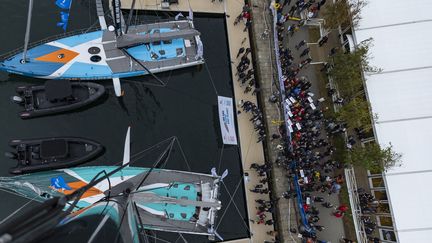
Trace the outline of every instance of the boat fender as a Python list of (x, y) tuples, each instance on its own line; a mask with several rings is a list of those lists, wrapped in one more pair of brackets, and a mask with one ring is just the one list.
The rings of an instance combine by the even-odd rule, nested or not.
[(24, 99), (22, 97), (18, 96), (14, 96), (12, 97), (11, 98), (12, 102), (19, 104), (23, 103), (24, 101)]

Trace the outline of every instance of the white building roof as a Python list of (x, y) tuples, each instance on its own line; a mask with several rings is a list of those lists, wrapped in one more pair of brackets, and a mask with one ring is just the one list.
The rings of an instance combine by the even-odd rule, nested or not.
[(365, 74), (367, 90), (373, 113), (379, 115), (375, 125), (376, 138), (383, 147), (391, 143), (394, 150), (402, 155), (402, 165), (393, 168), (385, 173), (385, 181), (395, 226), (395, 232), (399, 242), (408, 243), (427, 243), (432, 241), (432, 186), (428, 185), (432, 182), (432, 107), (432, 15), (430, 11), (432, 4), (431, 0), (376, 0), (368, 1), (368, 5), (361, 10), (362, 19), (354, 33), (356, 44), (372, 36), (373, 40), (370, 50), (370, 65), (382, 69), (382, 73), (374, 74)]

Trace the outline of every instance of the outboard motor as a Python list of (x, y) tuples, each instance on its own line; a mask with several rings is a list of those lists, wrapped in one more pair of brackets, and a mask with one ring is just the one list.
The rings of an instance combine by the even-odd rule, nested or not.
[(8, 158), (12, 159), (16, 159), (17, 158), (17, 154), (12, 152), (5, 152), (5, 156)]

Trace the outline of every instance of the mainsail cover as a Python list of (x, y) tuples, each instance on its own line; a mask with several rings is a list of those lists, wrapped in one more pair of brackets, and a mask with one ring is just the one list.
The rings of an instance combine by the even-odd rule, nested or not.
[(135, 34), (125, 34), (117, 38), (117, 47), (120, 48), (130, 47), (138, 45), (145, 43), (149, 43), (159, 41), (164, 41), (182, 38), (192, 38), (195, 36), (199, 36), (200, 32), (194, 29), (186, 29), (184, 30), (173, 31), (167, 32), (157, 33)]

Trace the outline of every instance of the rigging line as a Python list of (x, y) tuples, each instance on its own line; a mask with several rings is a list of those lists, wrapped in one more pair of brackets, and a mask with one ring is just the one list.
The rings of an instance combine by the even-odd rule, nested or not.
[(33, 199), (37, 199), (36, 198), (40, 196), (38, 195), (36, 195), (34, 198), (27, 202), (19, 208), (13, 212), (13, 213), (9, 215), (4, 219), (1, 222), (0, 220), (0, 225), (2, 224), (10, 218), (20, 211), (29, 204), (34, 201), (36, 201)]
[(180, 232), (179, 234), (181, 238), (182, 238), (185, 243), (189, 243), (188, 242)]
[[(142, 150), (139, 152), (131, 156), (131, 160), (136, 160), (134, 161), (132, 162), (136, 162), (137, 159), (138, 160), (142, 157), (137, 157), (148, 151), (154, 149), (158, 148), (160, 146), (164, 143), (173, 139), (174, 139), (174, 137), (170, 137), (166, 139), (146, 149)], [(120, 161), (113, 165), (123, 164), (122, 163), (124, 162)]]
[(27, 196), (23, 195), (20, 194), (13, 191), (5, 190), (7, 189), (0, 188), (0, 191), (4, 191), (4, 192), (12, 194), (16, 196), (23, 197), (28, 199), (31, 200), (31, 198)]
[(149, 238), (148, 240), (148, 236), (145, 232), (145, 230), (141, 230), (143, 231), (138, 233), (139, 235), (138, 234), (138, 238), (141, 242), (142, 237), (139, 236), (142, 235), (144, 236), (144, 239), (145, 243), (150, 243)]
[(179, 235), (175, 242), (173, 243), (177, 243), (180, 238), (180, 235)]
[(156, 240), (157, 240), (168, 243), (172, 243), (172, 242), (165, 240), (161, 238), (156, 237), (156, 236), (151, 235), (147, 235), (150, 237)]
[[(224, 212), (220, 219), (218, 224), (216, 225), (215, 230), (217, 230), (223, 219), (223, 218), (228, 210), (229, 207), (233, 201), (233, 198), (232, 198), (230, 193), (228, 192), (228, 193), (230, 196), (230, 200), (227, 206), (226, 207)], [(236, 187), (235, 192), (236, 192), (239, 187), (241, 182), (242, 182), (243, 178), (244, 177), (241, 177), (239, 182)], [(227, 188), (225, 187), (227, 191), (228, 191)]]
[(219, 159), (218, 171), (220, 171), (220, 170), (222, 159), (224, 149), (224, 145), (226, 144), (222, 143), (222, 146), (220, 154)]
[(175, 142), (175, 139), (173, 139), (169, 145), (167, 149), (168, 149), (168, 155), (167, 155), (164, 163), (162, 164), (160, 168), (164, 169), (166, 165), (167, 164), (171, 154), (174, 142)]
[(149, 74), (164, 87), (167, 85), (152, 72), (143, 64), (137, 59), (128, 53), (126, 48), (121, 48), (118, 50), (121, 50), (124, 55), (128, 57), (132, 60), (134, 61), (140, 66)]
[(139, 0), (139, 2), (140, 8), (136, 10), (138, 11), (135, 11), (135, 18), (134, 22), (135, 28), (135, 30), (138, 22), (138, 17), (139, 9), (142, 10), (140, 9), (144, 9), (142, 7), (141, 0)]
[(177, 143), (180, 149), (180, 151), (185, 162), (187, 166), (189, 171), (191, 171), (191, 168), (189, 164), (186, 156), (179, 140), (177, 136), (174, 136), (174, 139)]
[(142, 227), (140, 228), (139, 229), (137, 225), (138, 230), (137, 228), (138, 233), (138, 237), (139, 239), (142, 237), (139, 237), (141, 232), (143, 233), (144, 237), (146, 243), (150, 243), (149, 242), (146, 232), (145, 234), (145, 231), (141, 217), (139, 212), (138, 207), (135, 201), (133, 202), (134, 208), (135, 210), (137, 215), (136, 218), (138, 218), (139, 227)]
[[(109, 199), (111, 196), (111, 191), (112, 187), (111, 185), (111, 181), (109, 177), (107, 177), (108, 185), (109, 186), (108, 189), (108, 193), (107, 198)], [(100, 215), (104, 214), (103, 213), (106, 209), (109, 203), (109, 200), (107, 200), (107, 202)], [(105, 170), (103, 170), (103, 171), (105, 175), (106, 177), (107, 175), (107, 174)]]
[(126, 35), (129, 29), (129, 25), (130, 27), (131, 23), (134, 13), (135, 9), (134, 10), (135, 6), (136, 0), (132, 0), (130, 14), (129, 12), (128, 19), (126, 25), (125, 33)]
[(120, 231), (122, 225), (125, 217), (127, 213), (127, 210), (129, 206), (129, 200), (127, 200), (126, 204), (123, 210), (122, 215), (117, 231), (116, 237), (114, 238), (114, 242), (118, 242), (119, 241)]
[(140, 81), (128, 79), (123, 78), (120, 80), (124, 81), (128, 81), (128, 82), (141, 84), (153, 86), (160, 87), (164, 87), (168, 86), (170, 79), (171, 79), (173, 70), (170, 70), (167, 80), (163, 85), (159, 84), (157, 84), (145, 81)]
[(138, 81), (127, 79), (123, 78), (120, 80), (125, 81), (127, 81), (128, 82), (141, 84), (153, 86), (160, 87), (165, 87), (166, 85), (151, 83), (152, 82)]
[[(99, 23), (99, 22), (98, 18), (86, 31), (83, 32), (86, 33), (90, 30), (98, 23)], [(110, 11), (108, 10), (104, 12), (104, 16)]]
[(141, 187), (144, 182), (148, 177), (154, 169), (154, 168), (158, 166), (160, 162), (164, 159), (165, 155), (167, 152), (168, 148), (166, 148), (153, 165), (146, 173), (143, 178), (138, 185), (135, 190), (136, 191)]
[(218, 93), (215, 85), (211, 74), (207, 64), (208, 63), (204, 62), (204, 65), (206, 69), (209, 76), (209, 78), (211, 82), (215, 92), (218, 97), (219, 95)]
[[(239, 209), (234, 201), (233, 197), (236, 193), (239, 187), (239, 186), (243, 180), (243, 178), (241, 178), (236, 189), (232, 195), (230, 193), (224, 182), (222, 180), (222, 183), (230, 196), (232, 199), (230, 200), (233, 200), (233, 205), (235, 206), (236, 210), (241, 218), (245, 218), (244, 217), (241, 213)], [(249, 227), (245, 222), (243, 219), (242, 221), (248, 231), (250, 231)]]
[(99, 232), (105, 224), (110, 217), (109, 213), (108, 215), (107, 213), (98, 225), (97, 227), (90, 237), (90, 239), (86, 242), (88, 243), (92, 243)]
[[(151, 231), (153, 232), (155, 237), (157, 237), (157, 233), (156, 231)], [(155, 243), (157, 243), (156, 240), (157, 242), (157, 238), (155, 239)]]
[(88, 15), (89, 19), (89, 24), (90, 26), (92, 22), (91, 19), (91, 11), (90, 7), (91, 3), (91, 0), (88, 2), (88, 13), (89, 17)]

